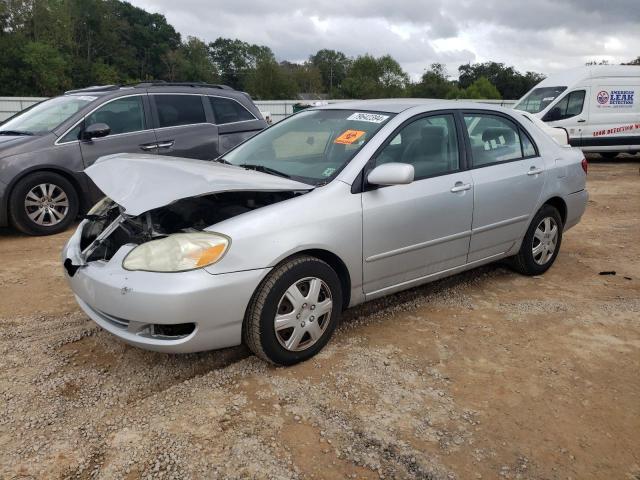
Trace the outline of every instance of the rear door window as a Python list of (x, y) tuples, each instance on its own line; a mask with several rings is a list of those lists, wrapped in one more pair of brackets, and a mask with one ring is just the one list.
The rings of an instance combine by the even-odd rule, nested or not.
[(472, 166), (478, 167), (526, 158), (536, 155), (536, 149), (532, 142), (519, 128), (515, 123), (503, 117), (489, 114), (474, 114), (464, 113), (464, 119), (472, 149)]
[(212, 107), (217, 124), (225, 124), (246, 121), (255, 120), (254, 115), (250, 113), (247, 109), (238, 102), (232, 99), (220, 97), (209, 96), (208, 99)]
[(179, 94), (156, 94), (151, 96), (155, 103), (158, 116), (159, 128), (206, 123), (206, 118), (201, 96), (197, 95)]

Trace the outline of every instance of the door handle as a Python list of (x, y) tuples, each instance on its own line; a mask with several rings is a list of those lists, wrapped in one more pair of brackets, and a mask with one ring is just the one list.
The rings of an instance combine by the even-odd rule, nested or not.
[(449, 190), (453, 193), (455, 193), (470, 190), (471, 188), (471, 184), (464, 184), (461, 182), (456, 182), (454, 186)]
[(140, 148), (145, 151), (150, 151), (158, 147), (158, 144), (154, 143), (155, 144), (144, 144), (140, 145)]
[(173, 146), (175, 142), (174, 140), (170, 140), (172, 141), (168, 141), (160, 142), (157, 144), (158, 148), (169, 148)]
[(584, 119), (579, 119), (578, 118), (577, 123), (583, 123), (587, 121)]
[(534, 166), (533, 165), (527, 173), (529, 176), (541, 174), (543, 171), (543, 169), (537, 168)]

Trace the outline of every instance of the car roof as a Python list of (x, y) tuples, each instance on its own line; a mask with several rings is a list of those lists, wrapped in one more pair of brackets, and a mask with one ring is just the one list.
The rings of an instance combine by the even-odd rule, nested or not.
[(474, 109), (507, 110), (502, 107), (490, 104), (466, 101), (435, 99), (411, 98), (389, 98), (387, 99), (380, 99), (344, 101), (334, 103), (314, 108), (317, 109), (326, 109), (363, 110), (390, 113), (399, 113), (414, 107), (426, 107), (425, 110), (454, 109)]

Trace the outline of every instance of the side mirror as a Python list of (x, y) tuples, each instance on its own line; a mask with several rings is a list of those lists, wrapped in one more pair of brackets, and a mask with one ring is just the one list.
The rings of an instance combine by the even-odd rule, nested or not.
[(81, 136), (83, 140), (90, 140), (94, 138), (99, 138), (104, 137), (110, 134), (111, 130), (107, 124), (103, 123), (94, 123), (89, 126), (82, 132)]
[(398, 185), (409, 184), (413, 182), (415, 173), (414, 170), (414, 166), (406, 163), (386, 163), (376, 167), (368, 174), (367, 179), (368, 183), (375, 185)]
[(559, 120), (561, 119), (561, 111), (559, 107), (554, 107), (544, 116), (543, 121), (548, 122)]

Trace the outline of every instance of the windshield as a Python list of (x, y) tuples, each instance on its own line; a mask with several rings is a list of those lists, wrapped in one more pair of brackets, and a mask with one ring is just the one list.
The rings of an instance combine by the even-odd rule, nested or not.
[(525, 111), (531, 113), (537, 113), (542, 111), (564, 91), (568, 88), (565, 86), (557, 86), (555, 87), (551, 87), (535, 88), (520, 101), (514, 108), (516, 109)]
[(42, 102), (16, 115), (8, 120), (0, 126), (0, 132), (4, 131), (19, 132), (27, 134), (33, 134), (49, 132), (62, 123), (88, 104), (97, 99), (95, 96), (62, 96), (47, 100)]
[(315, 185), (325, 184), (335, 176), (376, 132), (394, 115), (388, 113), (370, 112), (351, 110), (313, 110), (302, 112), (276, 124), (224, 155), (223, 160), (231, 164), (263, 171), (292, 178), (299, 181)]

